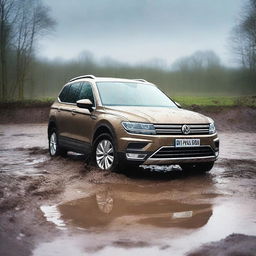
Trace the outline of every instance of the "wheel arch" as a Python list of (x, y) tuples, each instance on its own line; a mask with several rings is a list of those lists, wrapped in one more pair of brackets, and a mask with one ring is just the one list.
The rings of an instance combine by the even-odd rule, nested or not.
[(94, 142), (97, 137), (101, 134), (106, 133), (110, 134), (112, 138), (113, 138), (116, 145), (117, 147), (117, 143), (118, 143), (115, 131), (113, 127), (110, 123), (106, 122), (105, 122), (98, 124), (94, 131), (92, 139), (92, 146)]
[(54, 119), (50, 119), (48, 125), (47, 133), (48, 135), (48, 139), (50, 135), (50, 131), (54, 128), (58, 129), (57, 128), (57, 127), (56, 123)]

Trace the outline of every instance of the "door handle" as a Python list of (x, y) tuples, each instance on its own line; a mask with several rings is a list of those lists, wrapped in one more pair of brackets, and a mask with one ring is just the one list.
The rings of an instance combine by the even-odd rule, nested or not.
[(73, 108), (71, 112), (73, 116), (74, 115), (76, 114), (76, 113), (74, 109)]
[(58, 106), (57, 111), (60, 112), (61, 110), (60, 106), (59, 108)]

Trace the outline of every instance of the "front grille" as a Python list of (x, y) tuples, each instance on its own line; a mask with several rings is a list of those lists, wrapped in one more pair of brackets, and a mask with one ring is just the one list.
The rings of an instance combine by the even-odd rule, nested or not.
[[(183, 134), (182, 129), (183, 124), (154, 124), (154, 126), (156, 130), (156, 134), (159, 135), (181, 135)], [(194, 135), (209, 134), (209, 124), (193, 124), (189, 125), (186, 125), (190, 127), (190, 132), (186, 135)]]
[(202, 146), (198, 147), (181, 148), (169, 147), (163, 147), (150, 157), (151, 158), (153, 159), (158, 158), (164, 159), (171, 158), (180, 158), (207, 157), (215, 156), (215, 154), (211, 147), (209, 146)]

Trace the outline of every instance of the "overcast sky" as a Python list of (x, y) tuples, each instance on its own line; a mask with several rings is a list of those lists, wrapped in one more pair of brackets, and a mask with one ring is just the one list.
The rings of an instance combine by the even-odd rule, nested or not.
[(232, 56), (229, 46), (228, 38), (232, 28), (237, 22), (241, 8), (245, 0), (72, 0), (43, 0), (51, 9), (51, 15), (57, 20), (57, 25), (54, 33), (40, 41), (40, 56), (50, 58), (60, 57), (65, 59), (74, 58), (84, 51), (91, 51), (97, 58), (110, 57), (122, 62), (137, 63), (145, 62), (151, 59), (158, 58), (162, 59), (169, 64), (178, 58), (184, 56), (189, 55), (198, 50), (214, 50), (221, 58), (222, 62), (226, 65), (233, 66)]

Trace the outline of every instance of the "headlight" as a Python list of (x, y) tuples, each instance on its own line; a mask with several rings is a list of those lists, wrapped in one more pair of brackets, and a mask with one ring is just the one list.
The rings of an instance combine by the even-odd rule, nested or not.
[(156, 132), (153, 124), (142, 123), (130, 122), (122, 122), (122, 124), (125, 130), (130, 133), (141, 134), (156, 134)]
[(209, 128), (209, 134), (213, 134), (217, 131), (216, 130), (214, 123), (210, 123)]

